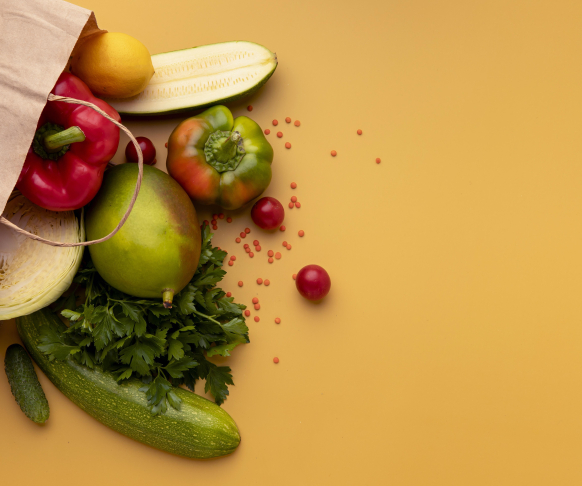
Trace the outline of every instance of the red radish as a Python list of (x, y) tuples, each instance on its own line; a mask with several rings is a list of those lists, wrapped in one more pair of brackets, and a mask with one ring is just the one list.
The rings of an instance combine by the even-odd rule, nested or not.
[(274, 230), (283, 222), (285, 214), (283, 206), (277, 199), (270, 197), (263, 197), (255, 203), (251, 210), (251, 216), (254, 223), (261, 228), (267, 230)]
[(331, 281), (328, 273), (320, 266), (311, 264), (304, 267), (299, 271), (296, 277), (296, 285), (297, 289), (302, 296), (311, 301), (317, 301), (323, 299), (329, 292), (331, 285)]
[[(156, 161), (156, 149), (151, 140), (145, 137), (135, 137), (143, 153), (143, 163), (149, 165), (155, 165)], [(128, 162), (134, 163), (138, 163), (138, 158), (137, 151), (132, 141), (127, 144), (125, 151), (125, 155)]]

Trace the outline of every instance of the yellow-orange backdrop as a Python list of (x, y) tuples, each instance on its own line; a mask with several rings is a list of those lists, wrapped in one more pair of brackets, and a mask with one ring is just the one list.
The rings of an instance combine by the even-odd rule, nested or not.
[[(151, 449), (107, 429), (71, 404), (41, 375), (51, 406), (51, 420), (42, 428), (28, 421), (12, 399), (5, 375), (0, 374), (0, 474), (2, 484), (117, 484), (210, 483), (256, 485), (389, 484), (405, 486), (574, 485), (582, 484), (582, 389), (581, 342), (582, 240), (581, 89), (582, 3), (574, 1), (493, 0), (486, 2), (418, 0), (197, 2), (186, 0), (75, 0), (78, 5), (95, 10), (101, 28), (135, 35), (154, 53), (231, 40), (252, 40), (276, 50), (280, 63), (275, 75), (253, 99), (231, 106), (237, 115), (251, 102), (253, 117), (265, 128), (277, 117), (284, 139), (269, 136), (275, 148), (274, 179), (266, 194), (286, 200), (296, 194), (303, 206), (288, 213), (286, 234), (265, 235), (254, 229), (250, 236), (259, 238), (264, 251), (251, 261), (232, 240), (250, 221), (247, 211), (236, 212), (234, 224), (220, 223), (216, 242), (239, 257), (223, 285), (245, 304), (256, 294), (261, 298), (260, 323), (250, 322), (252, 344), (237, 349), (230, 360), (236, 384), (224, 406), (240, 426), (243, 443), (233, 456), (213, 461), (191, 461)], [(307, 263), (319, 263), (331, 272), (332, 292), (320, 306), (307, 303), (295, 292), (291, 274)], [(181, 116), (164, 120), (127, 122), (135, 134), (153, 138), (164, 168), (164, 141)], [(13, 322), (0, 324), (0, 356), (17, 337)], [(269, 266), (265, 252), (270, 248), (283, 251), (283, 259)], [(259, 276), (273, 281), (269, 289), (252, 283)], [(300, 129), (281, 122), (286, 116), (301, 120)], [(283, 238), (294, 245), (290, 252), (279, 246)], [(115, 160), (121, 163), (125, 139)]]

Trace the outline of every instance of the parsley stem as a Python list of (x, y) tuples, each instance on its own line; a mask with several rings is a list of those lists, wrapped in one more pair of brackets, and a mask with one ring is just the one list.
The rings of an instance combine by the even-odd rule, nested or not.
[(194, 308), (194, 313), (200, 316), (204, 317), (213, 322), (219, 325), (220, 325), (220, 322), (217, 321), (211, 317), (200, 312), (195, 309)]

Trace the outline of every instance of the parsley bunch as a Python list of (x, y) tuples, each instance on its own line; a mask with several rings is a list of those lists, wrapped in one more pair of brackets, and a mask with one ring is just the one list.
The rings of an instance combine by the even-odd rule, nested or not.
[(201, 256), (196, 273), (186, 288), (174, 297), (174, 305), (170, 310), (163, 307), (162, 300), (137, 298), (114, 289), (99, 276), (87, 253), (85, 263), (73, 281), (85, 288), (85, 303), (77, 307), (75, 292), (57, 303), (57, 309), (63, 309), (61, 313), (70, 323), (64, 332), (52, 326), (43, 329), (40, 348), (51, 359), (64, 360), (70, 358), (90, 368), (98, 366), (114, 375), (118, 382), (134, 377), (141, 379), (151, 412), (155, 415), (166, 412), (168, 404), (179, 410), (181, 401), (172, 389), (183, 384), (193, 391), (197, 379), (206, 379), (205, 392), (210, 391), (219, 405), (228, 397), (228, 385), (234, 385), (228, 366), (218, 366), (205, 359), (215, 355), (228, 356), (237, 345), (249, 342), (248, 331), (242, 311), (247, 307), (235, 303), (216, 285), (227, 273), (221, 268), (227, 253), (211, 246), (211, 234), (208, 226), (203, 225)]

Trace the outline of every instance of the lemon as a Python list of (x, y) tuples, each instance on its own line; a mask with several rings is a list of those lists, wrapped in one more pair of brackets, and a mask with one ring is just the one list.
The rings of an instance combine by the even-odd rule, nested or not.
[(136, 39), (124, 33), (105, 33), (91, 36), (79, 46), (71, 61), (71, 72), (83, 80), (95, 95), (113, 98), (126, 98), (134, 96), (144, 90), (154, 73), (154, 70), (150, 54), (146, 47)]

